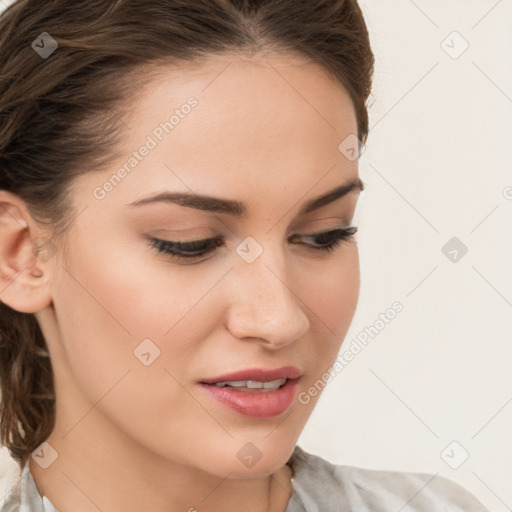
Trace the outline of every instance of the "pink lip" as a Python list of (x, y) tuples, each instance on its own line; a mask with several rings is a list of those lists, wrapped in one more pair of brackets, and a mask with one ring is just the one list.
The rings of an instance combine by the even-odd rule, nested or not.
[[(301, 372), (297, 367), (288, 366), (272, 370), (258, 369), (249, 369), (222, 375), (217, 377), (205, 379), (198, 383), (211, 399), (212, 398), (236, 413), (249, 417), (262, 418), (275, 416), (283, 413), (290, 408), (296, 396)], [(223, 381), (236, 381), (255, 380), (265, 382), (287, 378), (286, 383), (279, 389), (272, 391), (250, 392), (228, 387), (217, 387), (213, 383)]]
[(267, 382), (283, 378), (292, 379), (298, 379), (301, 375), (301, 371), (297, 368), (293, 366), (287, 366), (275, 369), (259, 369), (261, 368), (248, 369), (230, 373), (211, 378), (203, 379), (199, 382), (209, 384), (224, 381), (238, 381), (253, 380)]

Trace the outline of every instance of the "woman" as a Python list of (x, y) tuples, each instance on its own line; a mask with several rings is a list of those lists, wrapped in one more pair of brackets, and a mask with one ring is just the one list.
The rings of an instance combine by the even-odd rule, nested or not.
[(352, 218), (363, 184), (358, 175), (357, 156), (368, 135), (367, 108), (374, 62), (364, 18), (356, 1), (236, 0), (121, 0), (53, 1), (18, 0), (0, 16), (1, 59), (0, 218), (0, 320), (1, 438), (21, 468), (1, 510), (60, 511), (270, 511), (399, 510), (408, 504), (414, 510), (485, 511), (475, 497), (451, 481), (430, 475), (370, 470), (332, 464), (301, 449), (296, 442), (317, 401), (314, 385), (332, 367), (355, 311), (359, 290), (359, 261)]

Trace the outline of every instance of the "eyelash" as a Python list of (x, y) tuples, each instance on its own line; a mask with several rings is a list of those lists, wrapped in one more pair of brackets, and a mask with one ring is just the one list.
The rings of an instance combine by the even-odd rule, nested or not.
[[(147, 238), (151, 246), (161, 253), (165, 253), (173, 258), (191, 261), (202, 257), (209, 253), (217, 247), (222, 246), (222, 237), (215, 238), (184, 243), (160, 239), (148, 236)], [(293, 235), (293, 239), (301, 237), (312, 238), (318, 238), (327, 237), (332, 239), (328, 244), (310, 248), (315, 251), (328, 252), (335, 250), (343, 241), (348, 242), (353, 241), (358, 230), (354, 225), (350, 227), (337, 229), (325, 232), (307, 235)], [(201, 251), (195, 254), (184, 254), (187, 252), (195, 252)]]

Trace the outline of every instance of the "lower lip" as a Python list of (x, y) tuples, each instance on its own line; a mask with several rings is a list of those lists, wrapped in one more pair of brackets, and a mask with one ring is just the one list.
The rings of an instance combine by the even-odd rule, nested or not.
[(229, 387), (222, 387), (201, 383), (200, 385), (209, 395), (209, 396), (225, 405), (232, 410), (245, 416), (259, 418), (270, 417), (279, 415), (285, 412), (291, 405), (295, 398), (298, 384), (298, 379), (288, 379), (284, 385), (280, 388), (272, 391), (252, 392), (242, 391)]

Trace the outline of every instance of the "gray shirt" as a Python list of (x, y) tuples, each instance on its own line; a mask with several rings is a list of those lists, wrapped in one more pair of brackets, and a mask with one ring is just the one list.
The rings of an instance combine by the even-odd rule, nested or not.
[[(292, 468), (293, 474), (292, 480), (293, 490), (285, 512), (465, 512), (489, 512), (472, 494), (454, 482), (446, 478), (430, 474), (367, 469), (344, 465), (333, 464), (318, 456), (308, 453), (296, 446), (287, 464)], [(20, 472), (18, 479), (10, 489), (3, 504), (0, 504), (0, 512), (59, 512), (47, 498), (39, 495), (27, 463)]]

